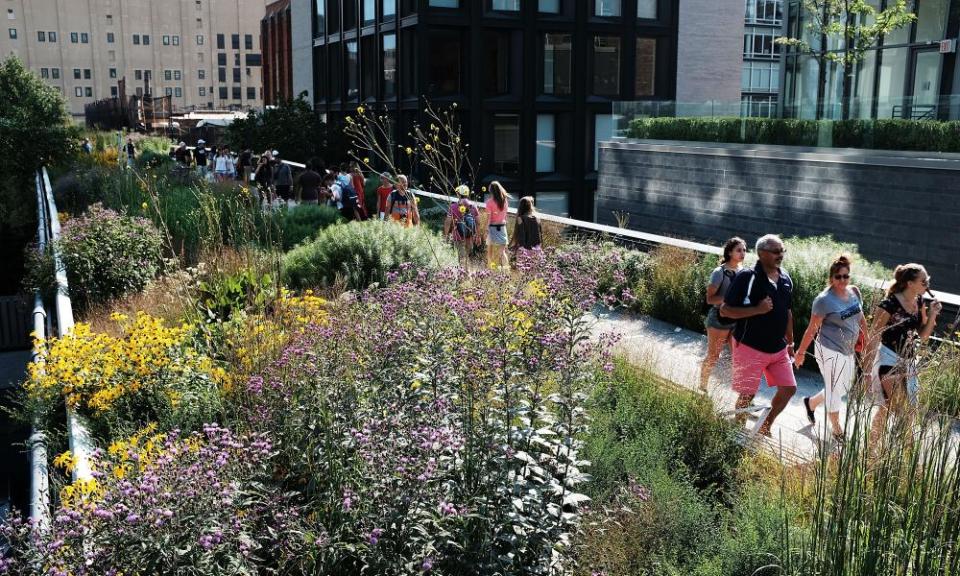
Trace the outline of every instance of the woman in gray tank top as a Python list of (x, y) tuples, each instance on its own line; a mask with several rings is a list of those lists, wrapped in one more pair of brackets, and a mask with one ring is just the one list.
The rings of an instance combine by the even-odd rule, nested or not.
[(712, 271), (706, 291), (706, 302), (710, 307), (707, 313), (705, 324), (708, 338), (707, 353), (701, 365), (700, 390), (706, 392), (708, 388), (709, 378), (718, 360), (724, 346), (730, 344), (732, 331), (736, 322), (722, 318), (719, 314), (719, 306), (723, 303), (725, 294), (736, 274), (740, 269), (746, 254), (746, 244), (744, 240), (738, 237), (733, 237), (725, 243), (723, 251), (723, 258), (719, 266)]
[(815, 395), (803, 399), (809, 422), (815, 424), (815, 411), (821, 404), (825, 404), (833, 436), (838, 441), (843, 441), (843, 430), (839, 420), (839, 412), (842, 405), (842, 397), (848, 393), (856, 377), (855, 346), (861, 331), (866, 332), (867, 328), (859, 289), (850, 283), (851, 260), (847, 255), (841, 255), (830, 265), (829, 286), (813, 300), (809, 325), (795, 354), (794, 363), (799, 369), (804, 363), (806, 351), (815, 338), (815, 354), (824, 382), (824, 389)]

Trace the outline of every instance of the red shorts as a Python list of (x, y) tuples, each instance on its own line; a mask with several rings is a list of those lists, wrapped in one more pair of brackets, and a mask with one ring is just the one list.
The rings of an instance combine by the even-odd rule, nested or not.
[(796, 387), (796, 382), (792, 366), (792, 361), (786, 348), (776, 353), (768, 353), (760, 351), (734, 340), (733, 353), (733, 390), (739, 394), (748, 395), (755, 395), (759, 388), (761, 375), (765, 377), (768, 387)]

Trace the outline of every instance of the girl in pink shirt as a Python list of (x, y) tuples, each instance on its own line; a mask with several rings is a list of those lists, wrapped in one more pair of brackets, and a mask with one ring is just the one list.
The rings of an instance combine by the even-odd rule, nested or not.
[(488, 214), (487, 257), (488, 265), (492, 270), (501, 267), (508, 270), (509, 262), (506, 247), (508, 243), (507, 224), (508, 205), (509, 195), (498, 181), (493, 181), (490, 185), (491, 198), (486, 200), (485, 207)]

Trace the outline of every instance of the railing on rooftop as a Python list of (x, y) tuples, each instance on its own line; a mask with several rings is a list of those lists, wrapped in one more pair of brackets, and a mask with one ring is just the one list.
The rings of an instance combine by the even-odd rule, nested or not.
[[(38, 246), (40, 250), (52, 249), (56, 275), (56, 293), (54, 303), (57, 337), (64, 337), (72, 332), (74, 325), (72, 306), (69, 296), (66, 272), (57, 244), (61, 232), (58, 214), (47, 170), (43, 168), (37, 172), (35, 180), (38, 217)], [(31, 518), (42, 528), (49, 528), (49, 505), (50, 501), (46, 443), (45, 433), (35, 425), (29, 441), (31, 449)], [(87, 480), (92, 478), (91, 457), (93, 450), (93, 443), (83, 419), (75, 410), (67, 406), (66, 417), (69, 448), (75, 461), (73, 480)], [(34, 300), (34, 331), (37, 338), (43, 339), (53, 335), (51, 319), (38, 292)], [(42, 369), (41, 349), (34, 349), (33, 360)]]

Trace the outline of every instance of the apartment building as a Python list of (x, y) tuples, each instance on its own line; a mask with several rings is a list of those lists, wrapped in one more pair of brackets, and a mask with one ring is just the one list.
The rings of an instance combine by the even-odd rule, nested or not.
[(780, 80), (780, 59), (781, 46), (774, 41), (780, 36), (783, 23), (783, 0), (745, 0), (745, 7), (741, 110), (741, 116), (766, 117), (778, 117), (778, 104)]
[(291, 39), (291, 7), (290, 0), (278, 0), (267, 7), (267, 12), (261, 23), (261, 35), (263, 46), (263, 74), (264, 104), (268, 106), (277, 105), (281, 102), (293, 98)]
[(171, 96), (175, 111), (204, 108), (223, 109), (243, 109), (263, 106), (262, 90), (260, 24), (268, 0), (0, 0), (0, 9), (6, 13), (6, 32), (0, 33), (0, 57), (17, 56), (43, 79), (63, 93), (73, 116), (83, 116), (85, 104), (119, 95), (119, 81), (125, 78), (126, 96), (149, 93), (155, 96)]
[(612, 105), (619, 101), (695, 103), (710, 100), (740, 103), (740, 75), (742, 64), (743, 0), (292, 0), (293, 87), (310, 93), (316, 110), (335, 126), (361, 103), (385, 110), (396, 141), (402, 141), (415, 122), (421, 121), (424, 98), (440, 106), (456, 103), (483, 181), (500, 180), (514, 196), (534, 195), (541, 211), (594, 219), (594, 198), (598, 177), (598, 142), (613, 137), (618, 121)]

